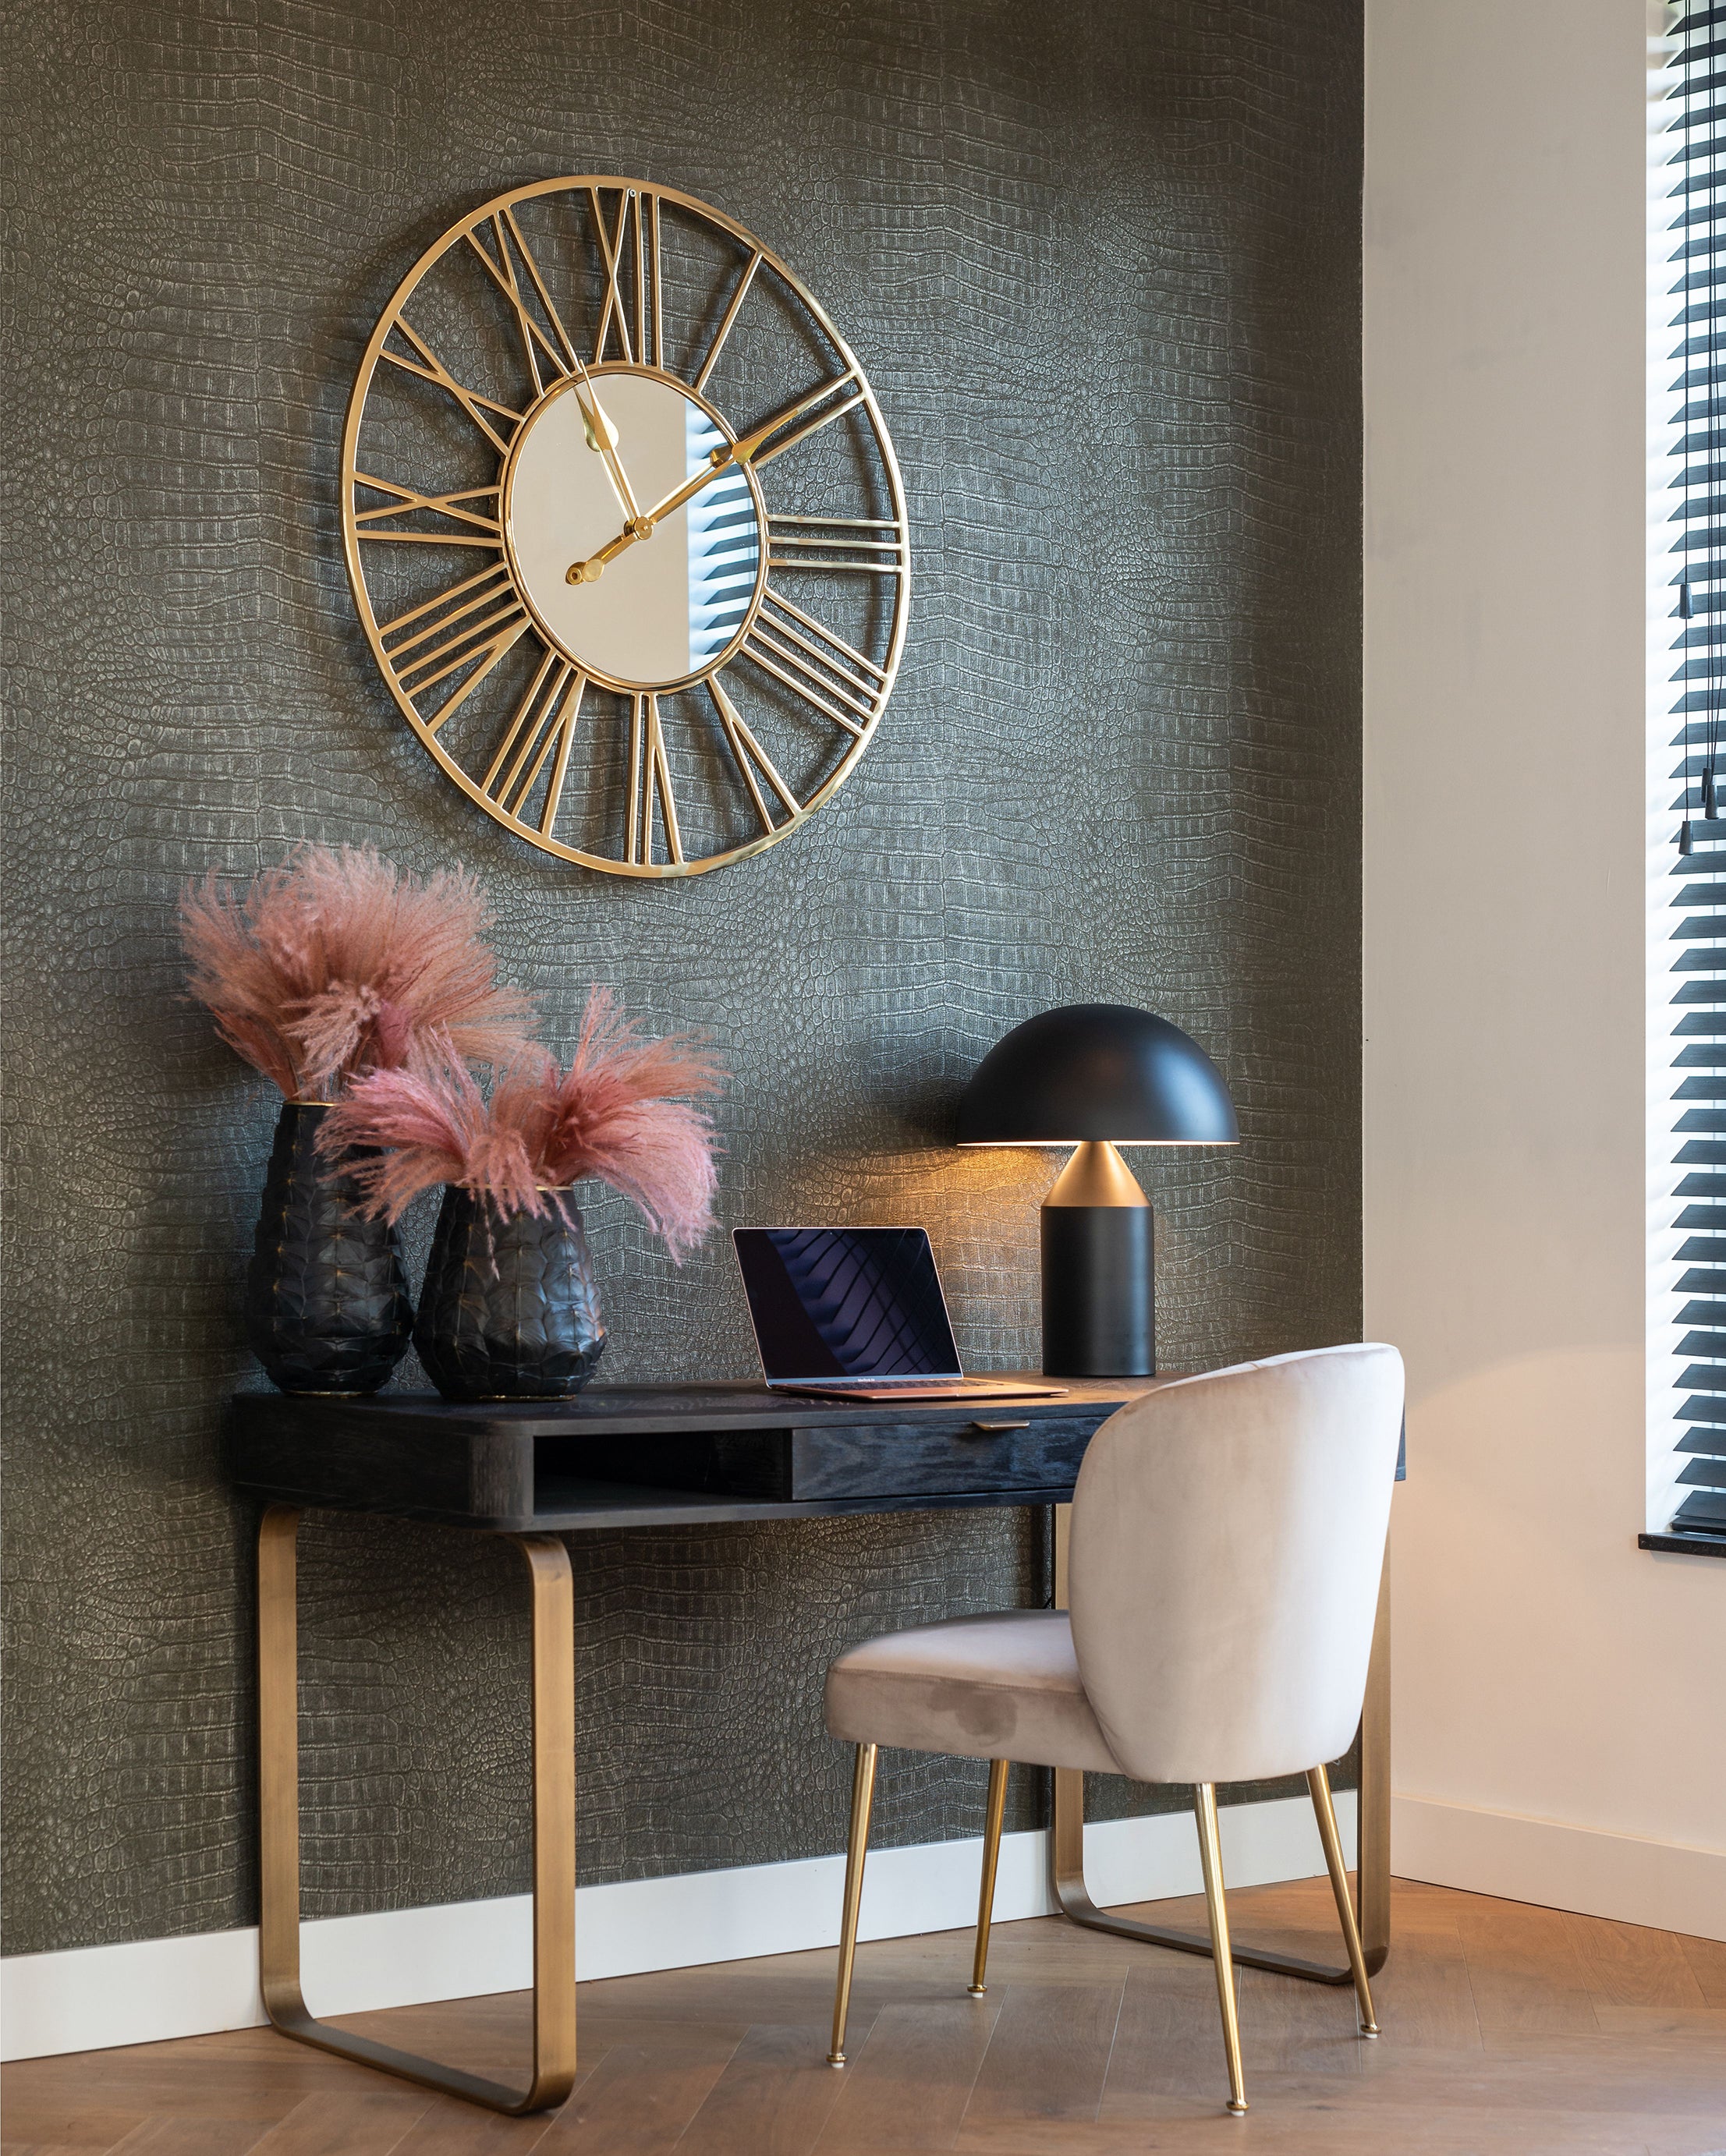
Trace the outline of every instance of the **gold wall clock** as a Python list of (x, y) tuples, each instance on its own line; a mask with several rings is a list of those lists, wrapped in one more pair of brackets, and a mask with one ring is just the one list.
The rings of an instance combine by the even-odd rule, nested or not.
[(369, 646), (403, 715), (449, 778), (508, 829), (554, 857), (628, 876), (686, 876), (759, 851), (802, 825), (855, 767), (885, 710), (903, 649), (911, 567), (902, 480), (873, 390), (821, 305), (788, 267), (735, 221), (684, 193), (618, 177), (582, 176), (537, 182), (487, 201), (444, 234), (413, 266), (370, 336), (349, 406), (342, 451), (342, 518), (348, 575)]

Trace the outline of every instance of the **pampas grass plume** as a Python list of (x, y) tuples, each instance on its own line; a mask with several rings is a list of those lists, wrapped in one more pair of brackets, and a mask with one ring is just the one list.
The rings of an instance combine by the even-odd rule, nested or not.
[(651, 1040), (623, 1019), (609, 989), (591, 991), (573, 1060), (565, 1072), (542, 1048), (526, 1048), (501, 1072), (487, 1103), (450, 1040), (440, 1040), (407, 1066), (366, 1077), (328, 1119), (318, 1144), (331, 1155), (354, 1148), (383, 1149), (350, 1168), (364, 1194), (362, 1211), (395, 1220), (421, 1190), (452, 1182), (506, 1209), (544, 1214), (571, 1183), (593, 1176), (629, 1197), (678, 1262), (711, 1226), (716, 1177), (711, 1120), (681, 1096), (712, 1095), (724, 1086), (727, 1073), (701, 1043), (686, 1035)]
[(189, 992), (213, 1012), (219, 1037), (291, 1097), (326, 1098), (367, 1073), (403, 1068), (438, 1040), (462, 1057), (497, 1066), (511, 1062), (527, 1044), (531, 998), (496, 981), (496, 957), (484, 939), (491, 916), (479, 882), (463, 869), (439, 871), (423, 881), (381, 858), (374, 848), (304, 846), (282, 864), (256, 876), (242, 895), (214, 874), (184, 890), (179, 910), (182, 946), (191, 963)]

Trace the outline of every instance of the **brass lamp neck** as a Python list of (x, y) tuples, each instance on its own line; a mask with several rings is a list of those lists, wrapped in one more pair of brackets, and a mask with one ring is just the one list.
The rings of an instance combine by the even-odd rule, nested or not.
[(1081, 1142), (1042, 1202), (1045, 1208), (1108, 1207), (1147, 1208), (1148, 1200), (1115, 1146), (1106, 1141)]

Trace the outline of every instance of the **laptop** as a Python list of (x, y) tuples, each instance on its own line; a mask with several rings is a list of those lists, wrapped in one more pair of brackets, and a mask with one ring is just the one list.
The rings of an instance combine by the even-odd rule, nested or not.
[(967, 1378), (963, 1374), (927, 1232), (913, 1226), (855, 1228), (746, 1228), (732, 1233), (767, 1383), (773, 1389), (819, 1398), (873, 1401), (1064, 1398), (1066, 1388)]

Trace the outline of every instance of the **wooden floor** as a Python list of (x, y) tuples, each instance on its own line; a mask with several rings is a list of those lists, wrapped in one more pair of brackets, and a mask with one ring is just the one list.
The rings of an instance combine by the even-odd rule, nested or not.
[[(6, 2156), (871, 2156), (887, 2151), (1007, 2156), (1137, 2151), (1415, 2152), (1709, 2156), (1726, 2149), (1726, 1946), (1414, 1884), (1396, 1888), (1393, 1958), (1375, 1986), (1382, 2039), (1357, 2039), (1349, 1994), (1244, 1970), (1240, 2005), (1251, 2116), (1230, 2119), (1210, 1965), (1083, 1931), (1053, 1917), (999, 1928), (985, 2000), (968, 1999), (969, 1935), (949, 1933), (860, 1949), (847, 2070), (824, 2063), (835, 1955), (830, 1951), (594, 1983), (580, 1988), (583, 2079), (558, 2114), (505, 2121), (258, 2030), (8, 2066), (0, 2114)], [(521, 2073), (527, 2056), (525, 1997), (517, 1994), (354, 2017), (347, 2025), (489, 2074)], [(1338, 1945), (1327, 1888), (1304, 1882), (1231, 1895), (1236, 1934), (1330, 1954)], [(1202, 1903), (1159, 1904), (1160, 1920), (1202, 1923)]]

